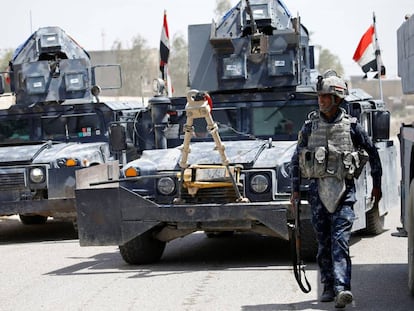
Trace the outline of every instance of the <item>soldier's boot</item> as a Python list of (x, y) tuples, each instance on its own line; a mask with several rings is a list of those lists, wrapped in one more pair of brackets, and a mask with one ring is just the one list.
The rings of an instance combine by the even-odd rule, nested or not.
[(344, 291), (340, 291), (337, 295), (335, 299), (335, 308), (345, 308), (346, 305), (352, 303), (353, 299), (353, 295), (352, 295), (351, 291), (345, 290)]

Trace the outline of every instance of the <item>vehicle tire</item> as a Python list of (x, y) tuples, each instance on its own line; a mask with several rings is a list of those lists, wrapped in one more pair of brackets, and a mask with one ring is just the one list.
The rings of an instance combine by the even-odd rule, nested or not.
[(314, 230), (310, 219), (301, 220), (301, 256), (304, 261), (313, 262), (315, 262), (318, 251), (318, 245), (315, 232)]
[(78, 234), (79, 230), (78, 232), (78, 228), (77, 219), (76, 219), (72, 221), (73, 228), (76, 233)]
[(376, 204), (371, 210), (366, 213), (366, 227), (367, 228), (363, 229), (363, 233), (367, 235), (376, 235), (381, 234), (384, 230), (384, 225), (385, 215), (381, 216), (379, 215), (379, 211), (378, 204)]
[(45, 224), (48, 218), (47, 216), (37, 215), (23, 215), (19, 214), (20, 221), (25, 225), (38, 225)]
[(230, 237), (234, 235), (234, 231), (205, 231), (206, 236), (209, 238), (215, 238)]
[(121, 255), (125, 262), (134, 265), (147, 264), (159, 261), (162, 255), (166, 245), (166, 242), (155, 239), (153, 235), (154, 231), (150, 230), (121, 245), (119, 247)]
[(414, 294), (414, 181), (412, 181), (410, 185), (409, 200), (407, 208), (408, 208), (408, 213), (407, 215), (408, 219), (407, 223), (408, 239), (408, 286), (410, 291), (413, 296)]

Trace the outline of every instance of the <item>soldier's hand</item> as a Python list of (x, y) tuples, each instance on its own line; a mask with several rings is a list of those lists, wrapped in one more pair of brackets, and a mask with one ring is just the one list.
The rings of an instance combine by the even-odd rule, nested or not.
[(375, 199), (374, 204), (378, 204), (382, 197), (382, 193), (381, 188), (377, 187), (373, 187), (371, 194), (371, 198)]
[(300, 200), (300, 193), (298, 192), (292, 192), (292, 195), (290, 197), (290, 205), (291, 203), (293, 207), (295, 206), (295, 202), (296, 200)]

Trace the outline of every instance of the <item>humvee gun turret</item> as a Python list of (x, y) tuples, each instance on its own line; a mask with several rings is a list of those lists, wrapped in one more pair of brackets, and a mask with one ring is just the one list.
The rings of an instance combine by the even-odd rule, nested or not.
[[(101, 89), (121, 87), (120, 67), (113, 64), (113, 74), (119, 78), (113, 84), (98, 85), (97, 74), (98, 69), (108, 69), (109, 65), (92, 67), (88, 53), (59, 27), (44, 27), (33, 33), (15, 52), (6, 73), (16, 103), (8, 108), (0, 110), (0, 216), (4, 216), (18, 214), (24, 224), (44, 223), (48, 217), (62, 218), (74, 221), (76, 217), (74, 194), (75, 170), (119, 159), (122, 163), (138, 157), (132, 138), (133, 129), (131, 125), (137, 113), (145, 107), (141, 103), (99, 102), (98, 96)], [(124, 151), (109, 147), (109, 131), (124, 131), (129, 139), (128, 146)], [(0, 93), (3, 93), (6, 79), (2, 79)]]

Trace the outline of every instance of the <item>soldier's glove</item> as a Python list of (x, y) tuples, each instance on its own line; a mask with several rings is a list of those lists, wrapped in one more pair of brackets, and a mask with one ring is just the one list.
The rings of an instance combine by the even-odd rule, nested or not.
[(371, 194), (371, 198), (375, 199), (374, 204), (378, 204), (382, 197), (382, 193), (381, 188), (377, 187), (373, 187)]

